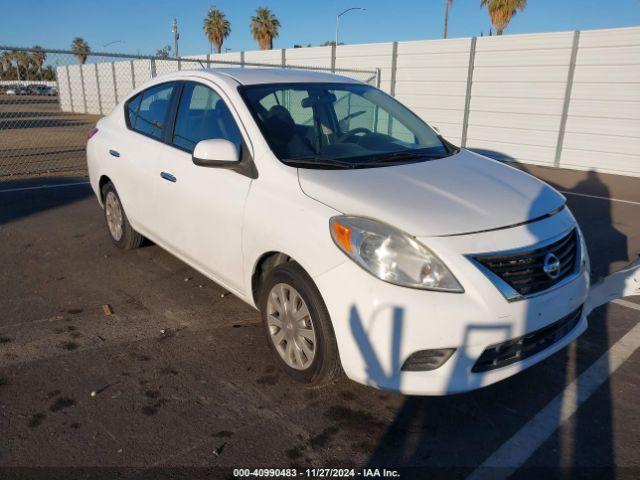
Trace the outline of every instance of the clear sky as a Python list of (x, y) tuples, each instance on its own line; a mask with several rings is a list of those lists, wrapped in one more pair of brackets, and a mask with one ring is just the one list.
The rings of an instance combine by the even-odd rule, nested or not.
[[(223, 10), (231, 23), (232, 33), (223, 46), (236, 50), (248, 50), (258, 48), (249, 31), (250, 17), (258, 6), (268, 6), (282, 22), (279, 38), (274, 41), (274, 48), (291, 47), (295, 44), (318, 45), (335, 37), (335, 14), (351, 6), (366, 7), (366, 12), (352, 11), (341, 18), (341, 41), (348, 43), (364, 43), (441, 38), (442, 32), (445, 0), (270, 0), (108, 0), (0, 0), (0, 44), (15, 46), (29, 46), (39, 44), (46, 48), (68, 48), (73, 37), (82, 36), (94, 50), (149, 54), (172, 42), (171, 20), (177, 18), (181, 33), (180, 50), (182, 55), (206, 53), (210, 47), (202, 31), (202, 22), (209, 7), (214, 5)], [(504, 34), (592, 29), (640, 25), (640, 0), (529, 0), (526, 10), (514, 17)], [(480, 0), (454, 0), (449, 23), (449, 37), (465, 37), (489, 33), (490, 24), (486, 10), (479, 7)], [(105, 43), (121, 40), (105, 48)]]

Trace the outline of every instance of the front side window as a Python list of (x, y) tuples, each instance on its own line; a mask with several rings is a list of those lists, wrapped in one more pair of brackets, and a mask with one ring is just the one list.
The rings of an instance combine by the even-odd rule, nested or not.
[(215, 91), (203, 85), (195, 83), (186, 83), (183, 89), (178, 109), (173, 135), (172, 143), (179, 148), (192, 152), (199, 141), (207, 139), (225, 139), (231, 141), (240, 150), (242, 138), (239, 129), (226, 104)]
[(128, 102), (128, 107), (129, 125), (134, 130), (157, 139), (161, 139), (166, 119), (172, 93), (174, 88), (174, 84), (165, 84), (157, 85), (146, 90)]
[(241, 93), (275, 155), (285, 163), (310, 168), (320, 168), (329, 166), (356, 167), (379, 166), (384, 164), (425, 160), (447, 156), (454, 153), (454, 149), (440, 139), (437, 133), (412, 112), (394, 99), (377, 89), (363, 84), (301, 83), (243, 86)]

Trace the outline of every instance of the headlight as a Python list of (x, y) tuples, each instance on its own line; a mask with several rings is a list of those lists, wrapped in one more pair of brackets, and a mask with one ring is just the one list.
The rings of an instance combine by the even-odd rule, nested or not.
[(590, 273), (590, 261), (584, 236), (581, 230), (578, 225), (578, 228), (577, 226), (580, 243), (580, 267), (581, 271), (585, 271)]
[(364, 269), (380, 279), (393, 284), (407, 287), (460, 293), (464, 291), (460, 284), (442, 261), (432, 252), (414, 238), (391, 226), (368, 218), (349, 216), (337, 216), (330, 219), (330, 229), (333, 240), (343, 252)]

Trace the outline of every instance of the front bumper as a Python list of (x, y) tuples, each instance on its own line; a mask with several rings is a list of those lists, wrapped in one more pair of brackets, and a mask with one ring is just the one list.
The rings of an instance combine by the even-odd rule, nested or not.
[[(576, 222), (567, 210), (537, 223), (506, 230), (454, 237), (419, 239), (443, 259), (465, 288), (465, 292), (460, 294), (420, 290), (395, 286), (377, 279), (349, 260), (314, 279), (324, 299), (332, 319), (343, 369), (348, 377), (360, 383), (407, 394), (438, 395), (457, 393), (486, 386), (518, 373), (561, 349), (580, 335), (587, 327), (587, 319), (583, 314), (573, 328), (546, 348), (525, 359), (490, 371), (472, 372), (473, 366), (487, 347), (542, 329), (575, 311), (585, 302), (589, 286), (588, 271), (583, 271), (561, 287), (531, 298), (509, 302), (466, 256), (475, 252), (507, 250), (515, 246), (532, 245), (574, 227)], [(455, 353), (439, 368), (429, 371), (404, 371), (400, 368), (410, 355), (421, 350), (455, 348)]]

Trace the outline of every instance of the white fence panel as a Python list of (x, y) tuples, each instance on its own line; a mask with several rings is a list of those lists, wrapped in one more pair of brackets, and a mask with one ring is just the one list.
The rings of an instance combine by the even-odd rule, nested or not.
[(81, 66), (83, 75), (85, 88), (86, 108), (85, 113), (100, 115), (101, 113), (101, 106), (99, 100), (98, 81), (95, 64), (86, 64)]
[(72, 92), (71, 101), (71, 111), (75, 113), (85, 113), (84, 97), (85, 99), (84, 90), (82, 84), (83, 80), (81, 76), (80, 65), (72, 65), (67, 67), (68, 71), (70, 88)]
[[(381, 72), (380, 87), (383, 91), (389, 92), (391, 84), (391, 73), (392, 55), (393, 43), (378, 43), (376, 44), (352, 45), (340, 45), (336, 47), (336, 57), (335, 64), (336, 68), (343, 68), (348, 69), (352, 68), (367, 69), (369, 70), (379, 68)], [(361, 79), (362, 75), (346, 72), (336, 72), (348, 77), (353, 77)]]
[(270, 65), (282, 65), (282, 51), (279, 49), (275, 50), (265, 50), (251, 51), (245, 52), (244, 57), (245, 62), (266, 63)]
[(133, 80), (132, 69), (132, 61), (119, 61), (114, 64), (116, 79), (118, 102), (122, 101), (135, 87)]
[(581, 32), (575, 68), (574, 78), (560, 165), (567, 168), (590, 169), (613, 173), (640, 176), (640, 27), (609, 30), (598, 30)]
[(294, 48), (286, 49), (285, 53), (286, 63), (292, 65), (317, 67), (326, 68), (331, 68), (331, 64), (332, 46), (322, 46), (320, 47)]
[(216, 63), (216, 60), (227, 62), (240, 62), (242, 58), (241, 52), (226, 52), (228, 53), (214, 54), (210, 56), (210, 68), (229, 68), (238, 67), (238, 65), (221, 63)]
[(481, 151), (493, 157), (543, 165), (554, 165), (556, 148), (563, 107), (573, 41), (573, 31), (547, 34), (498, 36), (478, 38), (476, 44), (467, 136), (467, 147)]
[(471, 39), (400, 42), (397, 49), (395, 96), (411, 108), (427, 122), (438, 128), (443, 135), (455, 144), (461, 144), (471, 41)]
[(117, 103), (112, 63), (99, 63), (97, 64), (99, 86), (100, 90), (100, 98), (102, 110), (102, 114), (106, 115), (106, 114), (110, 113)]

